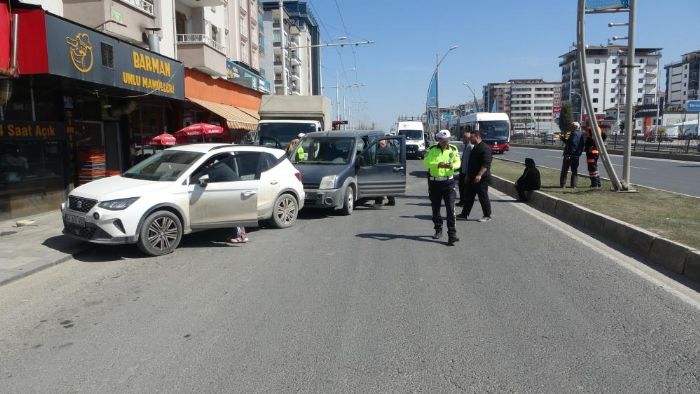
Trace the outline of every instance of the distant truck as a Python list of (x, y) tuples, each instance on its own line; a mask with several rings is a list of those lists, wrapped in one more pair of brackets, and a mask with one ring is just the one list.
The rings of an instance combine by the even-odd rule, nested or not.
[(307, 133), (331, 130), (331, 104), (329, 98), (322, 96), (295, 96), (267, 95), (262, 97), (261, 107), (259, 111), (260, 119), (256, 132), (250, 136), (254, 144), (283, 149), (287, 146), (287, 144), (301, 133)]

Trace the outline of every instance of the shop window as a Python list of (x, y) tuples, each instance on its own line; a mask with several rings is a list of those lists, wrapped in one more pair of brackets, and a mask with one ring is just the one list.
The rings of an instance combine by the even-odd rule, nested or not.
[(103, 42), (101, 44), (102, 66), (112, 69), (114, 68), (114, 66), (113, 47), (110, 45)]

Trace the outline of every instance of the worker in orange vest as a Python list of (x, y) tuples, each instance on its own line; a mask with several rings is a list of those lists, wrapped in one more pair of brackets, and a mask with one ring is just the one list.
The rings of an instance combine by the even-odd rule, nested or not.
[[(592, 134), (592, 129), (587, 126), (586, 131), (585, 151), (589, 175), (591, 183), (590, 188), (601, 188), (602, 186), (600, 178), (600, 173), (598, 170), (599, 151), (594, 137)], [(601, 131), (601, 135), (604, 142), (607, 136), (606, 133)]]

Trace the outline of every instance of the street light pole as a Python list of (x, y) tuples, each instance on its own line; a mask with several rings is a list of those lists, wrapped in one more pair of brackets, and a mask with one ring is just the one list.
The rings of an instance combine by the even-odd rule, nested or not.
[(467, 82), (463, 82), (463, 85), (467, 87), (471, 92), (473, 96), (474, 104), (473, 108), (475, 108), (475, 112), (480, 112), (480, 110), (475, 93), (475, 92), (470, 86)]
[(436, 83), (436, 125), (435, 132), (436, 134), (439, 130), (441, 122), (439, 100), (439, 67), (440, 65), (448, 54), (459, 46), (451, 46), (438, 62), (437, 58), (440, 55), (436, 54), (436, 65), (435, 69)]
[(634, 132), (633, 115), (633, 109), (634, 103), (633, 99), (634, 89), (634, 83), (636, 76), (633, 71), (635, 70), (635, 34), (636, 12), (636, 0), (629, 0), (629, 14), (627, 61), (626, 66), (628, 70), (627, 79), (627, 96), (625, 120), (626, 126), (625, 144), (623, 162), (623, 186), (627, 191), (631, 190), (631, 157), (632, 139)]

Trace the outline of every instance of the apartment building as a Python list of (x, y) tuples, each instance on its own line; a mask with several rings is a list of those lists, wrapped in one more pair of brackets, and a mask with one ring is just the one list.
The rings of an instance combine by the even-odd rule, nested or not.
[(274, 75), (274, 85), (272, 89), (275, 94), (286, 95), (320, 95), (320, 50), (318, 46), (320, 42), (318, 25), (314, 16), (308, 8), (306, 2), (296, 1), (284, 1), (284, 7), (280, 9), (278, 1), (267, 1), (262, 4), (264, 14), (263, 19), (263, 24), (265, 51), (272, 54), (263, 60), (262, 67), (264, 74), (270, 78)]
[[(586, 67), (588, 78), (588, 88), (591, 95), (595, 115), (604, 115), (607, 109), (616, 108), (622, 108), (626, 105), (627, 83), (627, 72), (634, 73), (632, 102), (636, 105), (655, 104), (657, 95), (659, 66), (661, 55), (661, 48), (635, 48), (635, 64), (633, 68), (628, 68), (625, 64), (627, 60), (626, 47), (613, 45), (607, 46), (591, 46), (586, 49), (587, 59)], [(560, 65), (562, 73), (561, 92), (563, 101), (571, 101), (575, 119), (580, 119), (583, 111), (581, 97), (581, 81), (578, 65), (577, 51), (574, 49), (560, 56)]]
[(541, 79), (514, 79), (504, 83), (490, 83), (484, 86), (484, 103), (489, 106), (484, 110), (508, 113), (514, 128), (533, 128), (535, 124), (541, 130), (551, 128), (558, 116), (561, 104), (561, 84), (557, 82), (546, 82)]
[(666, 84), (665, 91), (668, 105), (681, 107), (685, 107), (688, 100), (696, 100), (700, 99), (700, 51), (695, 51), (683, 55), (681, 60), (665, 66), (666, 76)]

